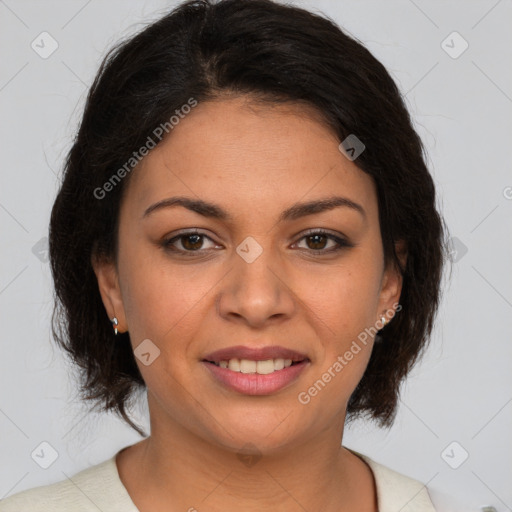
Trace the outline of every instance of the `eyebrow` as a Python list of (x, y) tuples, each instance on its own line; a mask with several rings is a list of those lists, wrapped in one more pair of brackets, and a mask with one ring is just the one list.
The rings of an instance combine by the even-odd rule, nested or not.
[[(366, 213), (363, 207), (359, 204), (345, 197), (337, 196), (332, 196), (320, 200), (316, 200), (308, 202), (296, 203), (281, 213), (279, 217), (278, 222), (294, 220), (306, 216), (320, 213), (331, 210), (338, 207), (346, 207), (356, 211), (366, 218)], [(218, 205), (201, 200), (192, 199), (181, 196), (164, 199), (148, 207), (142, 217), (143, 219), (159, 209), (181, 206), (199, 214), (205, 217), (226, 221), (232, 221), (233, 219), (231, 215)]]

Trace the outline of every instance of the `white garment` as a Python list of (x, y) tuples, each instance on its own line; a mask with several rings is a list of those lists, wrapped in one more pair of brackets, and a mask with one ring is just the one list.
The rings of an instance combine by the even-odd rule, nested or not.
[[(101, 463), (84, 470), (73, 476), (71, 481), (67, 480), (22, 491), (0, 501), (0, 512), (139, 512), (120, 479), (116, 463), (117, 452), (113, 457)], [(362, 458), (371, 468), (376, 483), (378, 508), (379, 512), (460, 512), (469, 512), (468, 510), (445, 508), (441, 504), (434, 506), (426, 487), (420, 482), (397, 472), (372, 460), (363, 454), (350, 450), (354, 454)]]

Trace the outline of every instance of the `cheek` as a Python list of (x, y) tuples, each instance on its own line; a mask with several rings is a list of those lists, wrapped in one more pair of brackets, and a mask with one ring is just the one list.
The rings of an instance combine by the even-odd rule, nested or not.
[(341, 343), (346, 342), (347, 337), (357, 336), (360, 331), (376, 320), (375, 315), (379, 300), (380, 278), (380, 267), (376, 262), (361, 255), (354, 255), (354, 257), (346, 260), (343, 264), (331, 267), (321, 273), (308, 273), (307, 278), (298, 276), (298, 282), (302, 282), (298, 294), (311, 311), (315, 312), (324, 327), (325, 334)]
[(162, 350), (168, 345), (182, 339), (186, 340), (185, 332), (197, 327), (197, 315), (201, 308), (202, 301), (206, 303), (219, 278), (212, 273), (205, 271), (205, 267), (190, 265), (177, 266), (172, 264), (160, 250), (142, 250), (142, 243), (140, 247), (127, 247), (119, 263), (119, 268), (123, 283), (122, 292), (124, 305), (132, 342), (136, 345), (138, 341), (148, 338), (155, 342)]
[(378, 272), (367, 265), (354, 265), (349, 268), (340, 268), (323, 281), (324, 287), (320, 289), (309, 284), (303, 291), (307, 306), (306, 310), (314, 311), (316, 316), (315, 329), (321, 349), (316, 352), (318, 357), (314, 373), (299, 397), (300, 403), (312, 403), (317, 420), (321, 422), (332, 415), (343, 412), (352, 393), (361, 379), (368, 364), (373, 346), (373, 337), (364, 330), (373, 325), (375, 321), (375, 313), (378, 303), (378, 294), (380, 281)]

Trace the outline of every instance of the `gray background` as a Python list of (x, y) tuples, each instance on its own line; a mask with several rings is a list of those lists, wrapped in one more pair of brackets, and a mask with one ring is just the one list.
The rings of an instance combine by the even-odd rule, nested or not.
[[(404, 92), (417, 129), (426, 144), (430, 166), (439, 190), (441, 206), (455, 243), (453, 275), (445, 290), (442, 308), (429, 351), (404, 385), (398, 418), (389, 432), (359, 420), (345, 431), (344, 444), (396, 470), (426, 483), (432, 488), (468, 501), (474, 511), (487, 504), (499, 511), (512, 510), (512, 407), (511, 364), (512, 262), (511, 225), (512, 214), (511, 129), (512, 119), (511, 24), (512, 6), (510, 0), (454, 1), (320, 1), (295, 1), (295, 4), (323, 12), (360, 40), (382, 61)], [(47, 225), (62, 163), (81, 113), (85, 95), (104, 53), (118, 40), (140, 29), (177, 2), (151, 1), (0, 1), (0, 93), (2, 154), (0, 201), (1, 246), (0, 265), (1, 364), (0, 381), (0, 497), (62, 479), (113, 455), (119, 448), (138, 441), (140, 437), (111, 415), (88, 413), (77, 398), (75, 381), (60, 351), (52, 344), (49, 327), (52, 304), (52, 285), (46, 250)], [(46, 470), (30, 454), (40, 451), (42, 442), (50, 443), (58, 457)], [(132, 412), (148, 431), (146, 404), (142, 399)], [(50, 51), (52, 42), (43, 32), (47, 31), (59, 48), (44, 60), (30, 45), (34, 40), (39, 52)]]

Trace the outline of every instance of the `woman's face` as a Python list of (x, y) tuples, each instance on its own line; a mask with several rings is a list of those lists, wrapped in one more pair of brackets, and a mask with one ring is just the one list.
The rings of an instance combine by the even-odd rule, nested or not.
[[(150, 152), (133, 172), (120, 208), (118, 267), (103, 264), (95, 267), (108, 315), (118, 317), (120, 332), (128, 330), (140, 372), (147, 384), (153, 433), (185, 429), (210, 443), (236, 450), (249, 442), (263, 452), (293, 446), (332, 428), (342, 430), (347, 404), (368, 363), (373, 343), (372, 336), (364, 335), (399, 298), (401, 282), (395, 270), (385, 269), (374, 181), (339, 151), (337, 137), (302, 106), (256, 106), (243, 97), (199, 104), (175, 126), (170, 136)], [(235, 372), (204, 361), (213, 352), (235, 346), (254, 348), (278, 346), (303, 354), (299, 371), (293, 366), (263, 376), (236, 372), (238, 388), (221, 380), (233, 381)], [(213, 205), (199, 213), (181, 205), (160, 203), (177, 196)], [(339, 196), (338, 206), (324, 209), (310, 205)], [(259, 365), (262, 373), (283, 365), (277, 360), (277, 366)], [(253, 362), (242, 362), (245, 371), (254, 371)]]

